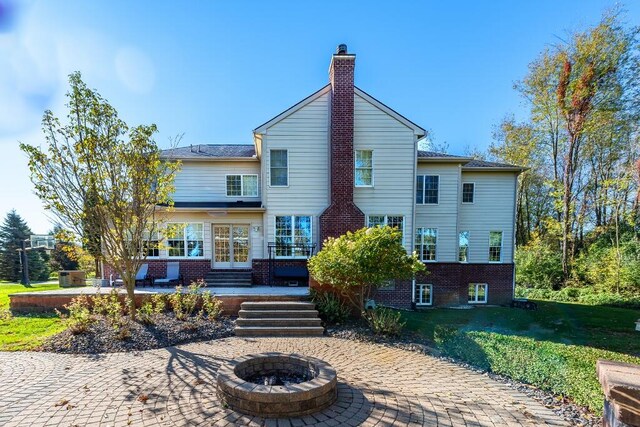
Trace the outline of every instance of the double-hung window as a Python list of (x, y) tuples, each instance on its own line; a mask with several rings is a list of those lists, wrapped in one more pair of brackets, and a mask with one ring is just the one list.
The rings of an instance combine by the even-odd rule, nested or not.
[(270, 185), (275, 187), (278, 186), (288, 186), (288, 151), (284, 149), (272, 149), (270, 152)]
[(432, 305), (433, 299), (433, 295), (432, 291), (433, 289), (431, 284), (415, 284), (414, 299), (416, 306), (423, 306)]
[(167, 240), (169, 257), (203, 257), (203, 252), (204, 240), (203, 223), (172, 223), (167, 226), (168, 233)]
[(463, 183), (462, 186), (462, 203), (472, 204), (474, 202), (475, 184), (473, 183)]
[(258, 175), (226, 175), (226, 193), (228, 197), (236, 196), (237, 197), (258, 197)]
[(373, 186), (373, 150), (355, 150), (355, 187), (368, 187)]
[(459, 248), (458, 255), (459, 253), (458, 260), (460, 262), (468, 262), (469, 258), (469, 231), (461, 231), (459, 234)]
[(483, 283), (470, 283), (469, 286), (469, 294), (468, 303), (487, 303), (487, 297), (488, 285)]
[(502, 262), (502, 254), (503, 232), (501, 231), (489, 231), (489, 262)]
[(418, 175), (416, 178), (416, 204), (438, 204), (439, 196), (439, 175)]
[(276, 257), (305, 257), (310, 254), (312, 242), (312, 216), (300, 216), (293, 215), (289, 216), (275, 216), (275, 229)]
[(420, 261), (431, 262), (437, 261), (437, 228), (424, 228), (420, 227), (416, 229), (416, 247)]
[(153, 234), (147, 231), (143, 233), (143, 240), (142, 244), (143, 250), (147, 257), (159, 257), (159, 244), (160, 240), (158, 231), (154, 231)]
[(387, 225), (388, 226), (397, 228), (400, 231), (403, 242), (404, 230), (404, 216), (390, 215), (368, 215), (368, 227), (383, 226)]

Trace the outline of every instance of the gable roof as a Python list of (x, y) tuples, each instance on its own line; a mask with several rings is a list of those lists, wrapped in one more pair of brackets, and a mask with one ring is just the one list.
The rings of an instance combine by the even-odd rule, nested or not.
[(267, 128), (271, 127), (282, 120), (329, 92), (332, 85), (328, 84), (323, 87), (302, 100), (266, 122), (262, 124), (253, 130), (253, 134), (261, 134), (265, 133)]
[(166, 158), (186, 160), (228, 160), (232, 159), (239, 160), (252, 160), (256, 159), (256, 154), (254, 145), (242, 144), (199, 144), (186, 147), (178, 147), (162, 150), (161, 157)]
[(367, 93), (356, 86), (354, 86), (354, 90), (355, 94), (361, 97), (370, 103), (386, 113), (414, 131), (414, 134), (420, 138), (426, 135), (426, 130), (411, 121), (397, 112), (380, 101), (376, 99)]
[(429, 151), (418, 150), (417, 156), (419, 161), (442, 162), (466, 163), (474, 159), (470, 157), (464, 157), (452, 155), (448, 154)]
[[(332, 86), (328, 84), (322, 88), (302, 100), (286, 110), (254, 129), (253, 134), (264, 134), (268, 128), (272, 126), (324, 95), (330, 92)], [(414, 131), (419, 138), (425, 135), (426, 131), (422, 128), (365, 92), (354, 85), (354, 93), (386, 113)]]

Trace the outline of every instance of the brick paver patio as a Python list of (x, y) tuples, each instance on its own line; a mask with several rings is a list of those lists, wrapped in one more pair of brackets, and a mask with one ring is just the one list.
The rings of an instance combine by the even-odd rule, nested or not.
[[(144, 352), (81, 356), (41, 353), (0, 353), (0, 425), (13, 426), (193, 426), (197, 425), (336, 426), (340, 425), (391, 426), (413, 425), (452, 426), (510, 426), (567, 425), (559, 417), (532, 399), (484, 376), (435, 358), (397, 349), (331, 338), (230, 338), (211, 342), (192, 344)], [(215, 393), (216, 372), (222, 362), (243, 354), (268, 351), (295, 352), (321, 358), (333, 365), (338, 372), (339, 394), (337, 403), (321, 413), (297, 419), (279, 420), (246, 417), (220, 406)]]

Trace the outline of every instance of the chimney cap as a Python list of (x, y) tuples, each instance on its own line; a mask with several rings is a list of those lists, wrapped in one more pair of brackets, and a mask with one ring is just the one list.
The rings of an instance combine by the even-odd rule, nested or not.
[(336, 50), (336, 54), (341, 55), (346, 55), (347, 53), (347, 45), (345, 44), (339, 44)]

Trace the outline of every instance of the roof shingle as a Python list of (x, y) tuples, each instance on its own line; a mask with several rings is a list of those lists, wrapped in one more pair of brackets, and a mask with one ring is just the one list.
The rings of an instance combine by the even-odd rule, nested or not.
[(240, 145), (228, 144), (199, 144), (186, 147), (179, 147), (168, 149), (162, 151), (162, 157), (166, 158), (187, 159), (204, 159), (245, 158), (250, 159), (256, 156), (254, 145), (244, 144)]

